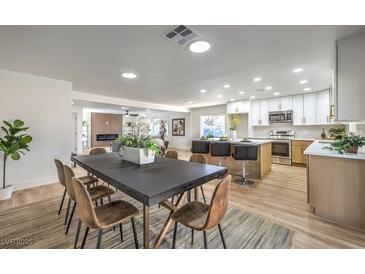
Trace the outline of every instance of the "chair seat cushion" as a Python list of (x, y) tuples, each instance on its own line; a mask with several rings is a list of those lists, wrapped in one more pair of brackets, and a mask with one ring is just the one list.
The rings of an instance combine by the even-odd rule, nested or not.
[(94, 200), (109, 196), (110, 196), (116, 192), (107, 186), (100, 185), (98, 186), (92, 187), (87, 189), (89, 193), (92, 200)]
[(95, 177), (91, 176), (84, 176), (82, 177), (77, 178), (82, 182), (82, 183), (86, 185), (97, 182), (99, 180)]
[(206, 222), (208, 213), (209, 211), (209, 205), (204, 204), (200, 202), (194, 201), (189, 203), (188, 203), (183, 206), (175, 211), (172, 215), (172, 219), (190, 228), (197, 230), (202, 230)]
[(95, 212), (100, 224), (103, 228), (107, 228), (114, 225), (121, 223), (122, 221), (130, 218), (138, 214), (138, 209), (131, 204), (125, 201), (119, 200), (106, 204), (95, 208)]

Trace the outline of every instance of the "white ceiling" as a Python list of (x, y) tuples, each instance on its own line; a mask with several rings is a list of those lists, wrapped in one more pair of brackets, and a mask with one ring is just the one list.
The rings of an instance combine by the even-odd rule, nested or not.
[[(193, 54), (185, 47), (179, 47), (165, 40), (160, 36), (173, 26), (0, 26), (0, 68), (65, 80), (72, 82), (74, 90), (91, 93), (155, 103), (159, 103), (185, 107), (194, 107), (226, 103), (230, 98), (245, 99), (254, 94), (257, 98), (270, 97), (278, 90), (282, 95), (289, 94), (302, 93), (304, 87), (297, 82), (303, 79), (310, 81), (306, 86), (311, 87), (313, 91), (325, 89), (331, 85), (331, 69), (334, 41), (365, 30), (365, 26), (189, 26), (212, 43), (211, 51), (201, 54)], [(125, 71), (134, 71), (138, 76), (137, 80), (124, 79), (119, 75)], [(293, 74), (292, 70), (299, 66), (305, 69), (301, 74)], [(256, 91), (267, 86), (273, 86), (271, 91), (260, 93)], [(260, 75), (263, 80), (258, 83), (253, 83), (252, 78)], [(229, 89), (222, 88), (225, 83), (232, 85)], [(208, 93), (200, 94), (199, 89), (206, 89)], [(244, 90), (246, 95), (238, 95), (239, 90)], [(190, 100), (195, 101), (193, 105), (187, 104)], [(217, 94), (222, 94), (223, 98), (217, 98)]]

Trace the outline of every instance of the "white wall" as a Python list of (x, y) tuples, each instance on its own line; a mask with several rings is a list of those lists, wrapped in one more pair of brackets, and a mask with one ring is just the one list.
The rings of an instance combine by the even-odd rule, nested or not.
[[(167, 118), (168, 120), (168, 127), (169, 131), (168, 134), (165, 139), (169, 141), (169, 148), (181, 149), (186, 150), (190, 150), (191, 146), (191, 117), (190, 113), (168, 112), (159, 112), (153, 111), (155, 112), (146, 112), (146, 117), (149, 119)], [(172, 119), (177, 119), (179, 118), (185, 118), (185, 136), (172, 136)]]
[(78, 114), (77, 115), (77, 153), (82, 153), (83, 149), (82, 148), (82, 130), (83, 114), (82, 107), (80, 106), (72, 106), (72, 113)]
[[(71, 102), (72, 84), (68, 82), (35, 76), (10, 71), (0, 70), (0, 120), (6, 120), (19, 119), (24, 120), (25, 124), (30, 127), (29, 134), (33, 137), (33, 141), (30, 145), (30, 151), (18, 161), (14, 161), (9, 158), (7, 169), (7, 184), (12, 184), (17, 189), (21, 189), (49, 183), (58, 182), (53, 158), (57, 158), (69, 164), (70, 155), (72, 148), (72, 116)], [(2, 176), (2, 170), (0, 170), (1, 178)], [(0, 161), (2, 167), (2, 158)]]
[[(205, 115), (226, 115), (226, 105), (218, 105), (216, 106), (207, 107), (199, 108), (193, 108), (191, 111), (191, 119), (192, 135), (192, 139), (198, 139), (201, 137), (200, 134), (200, 116)], [(227, 130), (229, 127), (227, 121), (226, 122), (226, 133), (229, 134), (228, 130)], [(191, 143), (190, 146), (191, 148)]]

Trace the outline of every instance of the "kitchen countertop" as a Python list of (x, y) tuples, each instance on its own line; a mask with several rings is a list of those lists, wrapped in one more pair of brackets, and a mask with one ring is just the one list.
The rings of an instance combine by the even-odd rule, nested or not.
[(351, 153), (347, 153), (341, 154), (336, 151), (331, 151), (327, 149), (323, 149), (324, 147), (329, 146), (329, 143), (321, 143), (317, 140), (312, 143), (304, 152), (305, 155), (314, 156), (332, 157), (337, 158), (342, 158), (358, 160), (365, 160), (365, 152), (362, 151), (356, 154)]

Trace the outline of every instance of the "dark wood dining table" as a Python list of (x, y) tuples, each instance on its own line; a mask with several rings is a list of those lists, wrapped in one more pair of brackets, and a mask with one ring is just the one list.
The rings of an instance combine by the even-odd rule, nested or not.
[[(139, 165), (124, 160), (116, 153), (108, 153), (97, 155), (88, 155), (72, 156), (71, 160), (78, 165), (87, 171), (143, 204), (143, 245), (145, 249), (149, 248), (149, 207), (160, 204), (172, 212), (181, 206), (186, 192), (217, 178), (223, 176), (227, 173), (227, 169), (223, 167), (192, 162), (162, 157), (156, 157), (154, 163)], [(153, 248), (158, 248), (162, 240), (172, 223), (170, 216), (166, 221), (154, 244)], [(178, 195), (177, 203), (172, 204), (168, 199)]]

